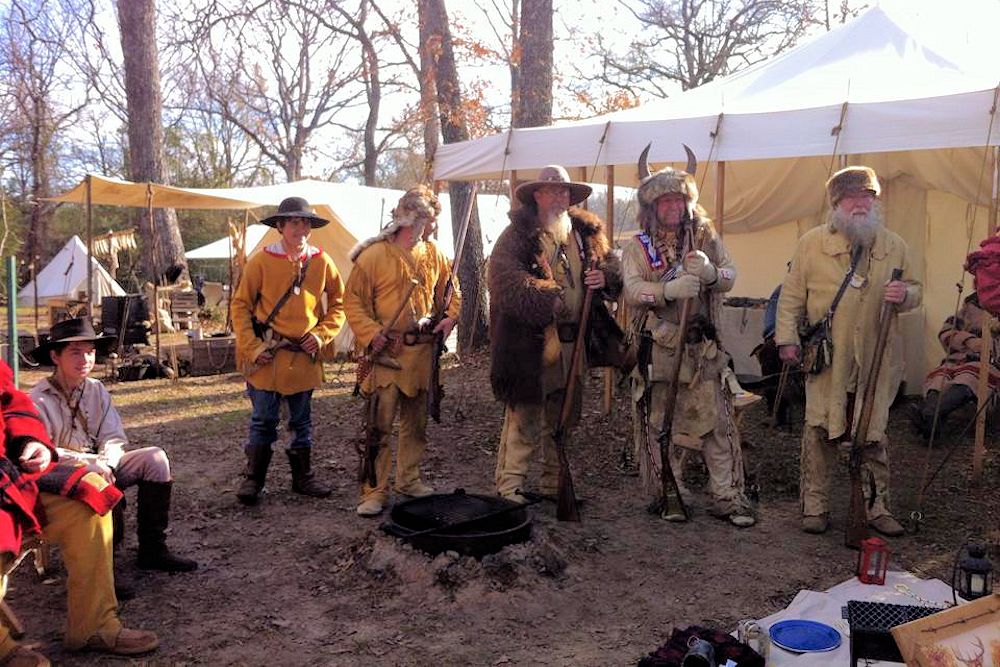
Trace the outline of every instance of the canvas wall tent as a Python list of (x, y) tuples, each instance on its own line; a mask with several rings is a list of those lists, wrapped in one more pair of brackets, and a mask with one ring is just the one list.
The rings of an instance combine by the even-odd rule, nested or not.
[[(19, 290), (18, 301), (19, 306), (35, 306), (35, 287), (37, 283), (38, 306), (46, 306), (52, 299), (76, 300), (80, 294), (87, 292), (87, 247), (78, 236), (74, 235), (41, 271), (27, 284)], [(96, 259), (91, 258), (94, 287), (91, 300), (92, 306), (100, 306), (103, 296), (117, 296), (126, 295), (125, 291)]]
[[(285, 184), (239, 188), (209, 189), (181, 188), (156, 184), (136, 183), (89, 174), (74, 188), (52, 199), (57, 202), (84, 204), (102, 205), (211, 210), (242, 209), (263, 217), (265, 211), (255, 211), (264, 207), (276, 207), (283, 199), (293, 196), (305, 197), (318, 213), (332, 222), (312, 234), (310, 242), (329, 253), (345, 280), (350, 272), (349, 251), (358, 241), (377, 234), (380, 227), (385, 224), (403, 191), (313, 180), (303, 180)], [(494, 195), (480, 195), (477, 199), (485, 249), (490, 248), (507, 221), (506, 215), (509, 205), (506, 197)], [(443, 192), (439, 244), (449, 257), (454, 250), (450, 221), (450, 198)], [(347, 351), (353, 340), (347, 327), (337, 341), (338, 350)], [(269, 229), (255, 247), (275, 241), (279, 237), (274, 229)]]
[[(521, 129), (469, 142), (441, 145), (434, 174), (438, 179), (531, 178), (544, 164), (559, 163), (575, 171), (585, 167), (592, 180), (605, 181), (610, 172), (616, 185), (636, 185), (638, 153), (652, 140), (651, 162), (656, 168), (667, 162), (684, 167), (683, 141), (701, 158), (702, 203), (723, 226), (727, 245), (742, 270), (733, 295), (766, 297), (780, 281), (798, 235), (825, 218), (824, 181), (841, 164), (870, 164), (883, 180), (888, 222), (910, 245), (925, 292), (925, 307), (908, 318), (908, 389), (918, 389), (922, 374), (942, 358), (936, 334), (944, 318), (954, 311), (965, 252), (989, 233), (1000, 129), (997, 106), (1000, 77), (1000, 43), (991, 32), (1000, 19), (997, 3), (963, 2), (962, 13), (947, 5), (884, 1), (856, 19), (755, 67), (662, 101), (592, 119), (543, 128)], [(626, 221), (616, 221), (616, 230), (627, 229)]]
[[(234, 251), (231, 240), (228, 235), (217, 240), (184, 253), (187, 260), (216, 260), (220, 259), (227, 260), (234, 256)], [(269, 229), (266, 225), (257, 223), (248, 225), (246, 229), (246, 242), (244, 250), (246, 257), (255, 249)]]

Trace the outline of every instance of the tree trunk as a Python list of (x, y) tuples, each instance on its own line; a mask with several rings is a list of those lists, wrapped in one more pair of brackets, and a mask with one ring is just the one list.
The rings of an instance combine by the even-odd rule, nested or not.
[(426, 11), (421, 10), (418, 15), (420, 50), (419, 48), (420, 66), (419, 76), (421, 117), (423, 122), (423, 134), (425, 161), (425, 179), (429, 182), (432, 177), (433, 165), (439, 142), (440, 124), (436, 100), (436, 73), (435, 58), (438, 46), (432, 41), (433, 36), (428, 26), (428, 19)]
[(520, 43), (519, 94), (511, 103), (518, 106), (513, 115), (513, 127), (534, 127), (551, 125), (552, 119), (553, 52), (553, 11), (552, 0), (522, 0), (521, 9), (519, 43)]
[[(162, 105), (155, 24), (156, 18), (155, 0), (117, 0), (117, 8), (124, 63), (125, 87), (127, 98), (129, 154), (129, 176), (134, 182), (164, 183), (163, 154)], [(150, 220), (148, 210), (144, 210), (139, 217), (137, 227), (143, 240), (143, 266), (148, 279), (159, 282), (166, 273), (174, 279), (187, 272), (184, 250), (175, 211), (171, 209), (154, 209), (154, 220)]]
[[(420, 23), (426, 29), (434, 48), (437, 59), (434, 69), (436, 74), (437, 100), (440, 113), (442, 134), (445, 144), (467, 140), (469, 135), (461, 103), (461, 92), (455, 63), (447, 14), (443, 0), (424, 0), (418, 4), (421, 15)], [(469, 224), (468, 235), (461, 265), (457, 269), (463, 299), (459, 325), (459, 347), (464, 352), (487, 344), (486, 298), (483, 272), (484, 264), (481, 232), (478, 211), (474, 210)], [(452, 181), (449, 185), (452, 221), (455, 243), (459, 239), (463, 211), (473, 188), (469, 183)]]

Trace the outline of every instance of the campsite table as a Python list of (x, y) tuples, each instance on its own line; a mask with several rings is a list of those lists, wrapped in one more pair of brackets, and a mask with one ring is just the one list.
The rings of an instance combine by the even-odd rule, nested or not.
[[(905, 605), (934, 606), (927, 603), (951, 603), (952, 591), (949, 585), (937, 579), (921, 579), (908, 572), (889, 571), (884, 586), (863, 584), (854, 577), (823, 592), (800, 590), (787, 608), (757, 621), (766, 634), (772, 624), (782, 620), (797, 619), (816, 621), (834, 627), (841, 634), (842, 642), (838, 648), (829, 652), (796, 654), (771, 644), (767, 666), (772, 667), (792, 666), (797, 667), (830, 667), (850, 664), (850, 643), (847, 622), (842, 616), (842, 609), (851, 600), (858, 600)], [(873, 665), (887, 665), (900, 664), (873, 660), (867, 663)], [(896, 589), (897, 584), (906, 586), (909, 594)]]

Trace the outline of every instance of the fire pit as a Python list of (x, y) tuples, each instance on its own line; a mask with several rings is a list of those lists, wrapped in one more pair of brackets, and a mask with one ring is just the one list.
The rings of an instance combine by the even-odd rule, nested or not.
[(525, 506), (496, 496), (466, 493), (462, 488), (450, 494), (434, 494), (393, 505), (388, 521), (381, 526), (384, 531), (412, 544), (416, 548), (433, 555), (446, 551), (454, 551), (460, 554), (477, 558), (496, 552), (508, 545), (526, 541), (531, 536), (531, 522)]

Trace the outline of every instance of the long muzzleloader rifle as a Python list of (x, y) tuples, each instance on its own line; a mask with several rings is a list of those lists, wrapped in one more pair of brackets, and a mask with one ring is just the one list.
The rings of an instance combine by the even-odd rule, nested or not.
[(675, 509), (679, 509), (685, 522), (691, 517), (681, 495), (676, 477), (670, 462), (670, 446), (672, 438), (672, 425), (677, 402), (680, 374), (684, 357), (693, 304), (698, 297), (683, 299), (681, 306), (678, 326), (677, 349), (671, 360), (668, 376), (669, 383), (663, 405), (664, 415), (658, 441), (661, 463), (660, 479), (661, 487), (659, 505), (656, 509), (662, 518), (669, 519), (676, 517), (681, 520)]
[[(870, 366), (867, 370), (865, 386), (858, 422), (853, 436), (849, 462), (850, 482), (850, 497), (848, 517), (845, 527), (845, 546), (858, 549), (862, 540), (868, 538), (868, 523), (862, 484), (863, 449), (866, 445), (869, 428), (873, 413), (877, 386), (885, 350), (892, 322), (896, 313), (896, 304), (883, 302), (880, 314), (878, 334), (873, 352)], [(893, 269), (890, 283), (902, 278), (902, 269)], [(873, 488), (870, 502), (874, 502), (875, 489)]]
[[(470, 223), (478, 190), (478, 183), (474, 183), (464, 211), (454, 258), (448, 280), (445, 287), (440, 307), (435, 313), (432, 321), (435, 326), (439, 322), (446, 317), (455, 293), (455, 275), (461, 265)], [(440, 363), (441, 357), (446, 350), (444, 334), (440, 332), (435, 335), (433, 343), (430, 375), (427, 394), (427, 414), (436, 423), (440, 423), (440, 407), (444, 392), (440, 379)]]
[[(580, 521), (580, 514), (567, 454), (565, 441), (573, 411), (576, 390), (579, 383), (577, 377), (584, 351), (585, 340), (593, 301), (594, 289), (587, 287), (578, 322), (578, 326), (563, 395), (563, 400), (557, 425), (552, 434), (558, 461), (557, 496), (557, 507), (556, 516), (559, 521)], [(595, 268), (596, 264), (592, 261), (589, 268)]]
[[(378, 357), (385, 352), (374, 353), (369, 349), (368, 353), (361, 358), (357, 365), (356, 380), (353, 395), (357, 396), (361, 394), (361, 387), (368, 375), (372, 375), (372, 387), (366, 399), (362, 437), (356, 447), (359, 457), (358, 481), (373, 487), (377, 486), (377, 479), (375, 464), (383, 434), (378, 427), (378, 388), (375, 382), (376, 366), (384, 362)], [(414, 290), (418, 285), (417, 281), (412, 279), (398, 308), (388, 323), (381, 329), (380, 334), (384, 337), (388, 337), (409, 303)]]

